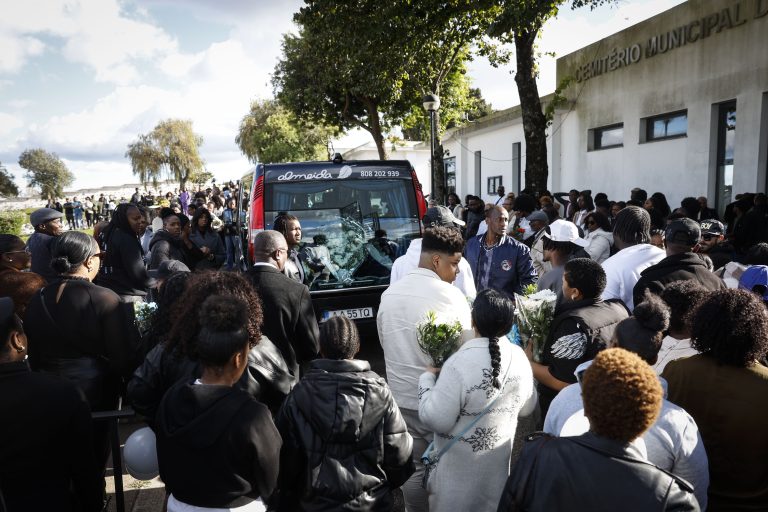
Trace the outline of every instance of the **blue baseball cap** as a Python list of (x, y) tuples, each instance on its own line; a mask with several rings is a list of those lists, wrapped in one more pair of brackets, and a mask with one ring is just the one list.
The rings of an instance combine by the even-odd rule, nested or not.
[[(754, 265), (749, 267), (744, 271), (739, 280), (739, 288), (756, 293), (761, 296), (764, 301), (768, 301), (768, 266), (764, 265)], [(754, 289), (757, 287), (761, 287), (756, 290)]]

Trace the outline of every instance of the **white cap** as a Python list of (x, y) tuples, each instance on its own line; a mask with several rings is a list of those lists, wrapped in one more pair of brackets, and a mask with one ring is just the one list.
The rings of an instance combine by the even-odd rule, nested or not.
[(555, 242), (571, 242), (581, 247), (585, 247), (590, 243), (579, 236), (578, 227), (570, 221), (559, 219), (550, 224), (548, 229), (550, 233), (545, 232), (544, 236)]

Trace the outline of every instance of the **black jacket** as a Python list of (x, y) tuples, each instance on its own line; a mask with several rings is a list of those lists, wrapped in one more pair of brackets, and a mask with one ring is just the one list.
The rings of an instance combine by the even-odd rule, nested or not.
[(68, 279), (47, 286), (31, 297), (25, 315), (25, 327), (29, 342), (29, 359), (33, 370), (52, 373), (72, 381), (82, 390), (93, 410), (113, 410), (117, 404), (120, 379), (129, 377), (141, 361), (142, 355), (138, 332), (133, 321), (132, 305), (121, 302), (118, 296), (112, 291), (81, 279)]
[(99, 285), (111, 289), (121, 296), (137, 296), (144, 297), (153, 283), (144, 265), (144, 252), (138, 239), (134, 234), (123, 231), (119, 228), (115, 228), (108, 241), (101, 240), (101, 249), (107, 253), (105, 260), (95, 281)]
[(759, 243), (768, 241), (768, 208), (764, 205), (754, 205), (743, 217), (740, 221), (742, 227), (736, 241), (739, 247), (746, 251), (749, 248)]
[(300, 364), (316, 358), (319, 352), (319, 331), (307, 286), (288, 278), (271, 265), (258, 265), (247, 271), (246, 276), (253, 285), (262, 300), (264, 322), (261, 330), (281, 351), (288, 367), (298, 381)]
[(640, 277), (633, 290), (633, 298), (635, 307), (643, 301), (645, 289), (660, 296), (667, 285), (673, 282), (687, 280), (694, 280), (700, 283), (706, 290), (713, 291), (726, 288), (725, 282), (707, 269), (705, 264), (697, 254), (690, 252), (668, 256), (657, 263), (643, 270)]
[(88, 405), (73, 385), (56, 377), (31, 372), (25, 362), (0, 364), (0, 407), (4, 420), (0, 422), (0, 486), (8, 512), (25, 511), (99, 512), (102, 508), (102, 493), (104, 481), (93, 452), (92, 424)]
[[(167, 390), (180, 381), (193, 380), (201, 375), (199, 364), (189, 358), (174, 351), (167, 351), (165, 345), (159, 344), (148, 353), (143, 362), (136, 370), (128, 384), (126, 398), (136, 412), (144, 416), (151, 427), (156, 428), (155, 422), (156, 414), (162, 399)], [(244, 390), (270, 408), (273, 412), (277, 411), (293, 386), (294, 380), (279, 351), (264, 335), (258, 344), (249, 350), (247, 370), (243, 374), (236, 387)]]
[(597, 436), (589, 432), (580, 436), (559, 438), (535, 434), (529, 437), (523, 449), (521, 456), (507, 482), (498, 507), (498, 512), (529, 511), (649, 512), (660, 511), (699, 511), (698, 507), (689, 484), (641, 459), (629, 445)]
[(173, 237), (171, 234), (164, 230), (158, 230), (152, 237), (149, 244), (150, 258), (148, 266), (149, 270), (157, 269), (163, 261), (170, 260), (177, 260), (182, 262), (192, 270), (195, 266), (188, 259), (186, 251), (184, 251), (183, 243), (180, 238)]
[[(629, 312), (623, 302), (617, 299), (605, 300), (586, 299), (579, 301), (565, 301), (558, 304), (555, 310), (549, 333), (542, 351), (542, 364), (548, 366), (548, 371), (556, 378), (563, 382), (576, 383), (575, 369), (582, 363), (590, 360), (610, 342), (617, 324), (630, 316)], [(542, 417), (546, 415), (549, 405), (558, 392), (540, 383), (539, 388), (539, 401), (542, 412)]]
[(414, 471), (412, 459), (412, 441), (405, 423), (385, 381), (371, 370), (367, 361), (318, 359), (312, 362), (310, 370), (289, 395), (276, 420), (284, 442), (281, 454), (280, 491), (279, 509), (287, 511), (353, 511), (390, 510), (392, 505), (391, 490), (403, 484)]
[(188, 381), (179, 383), (170, 389), (162, 401), (157, 418), (157, 453), (161, 477), (170, 493), (178, 500), (194, 506), (229, 508), (245, 505), (260, 497), (269, 497), (274, 490), (277, 482), (281, 441), (267, 408), (242, 390), (228, 386), (196, 385)]

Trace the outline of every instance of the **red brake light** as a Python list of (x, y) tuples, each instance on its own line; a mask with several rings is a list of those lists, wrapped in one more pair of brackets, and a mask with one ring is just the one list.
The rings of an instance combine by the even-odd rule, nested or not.
[(262, 174), (256, 181), (253, 189), (251, 207), (252, 208), (251, 215), (251, 229), (264, 229), (264, 177)]

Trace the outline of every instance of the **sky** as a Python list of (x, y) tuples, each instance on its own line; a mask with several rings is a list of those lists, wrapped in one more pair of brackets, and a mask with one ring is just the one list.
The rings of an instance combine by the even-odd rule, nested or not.
[[(251, 166), (234, 143), (239, 123), (253, 100), (272, 97), (271, 74), (280, 55), (281, 34), (296, 30), (291, 16), (304, 2), (295, 0), (0, 0), (0, 127), (0, 162), (13, 174), (21, 188), (26, 187), (25, 171), (16, 164), (22, 150), (39, 147), (58, 154), (75, 176), (74, 189), (138, 182), (125, 155), (126, 146), (140, 134), (149, 132), (163, 118), (189, 119), (204, 141), (200, 151), (208, 169), (220, 180), (238, 179)], [(542, 96), (555, 90), (555, 56), (565, 55), (679, 4), (684, 0), (621, 0), (594, 10), (565, 8), (542, 29), (539, 89)], [(469, 77), (496, 110), (519, 104), (512, 67), (492, 68), (484, 58), (476, 58), (469, 66)], [(334, 146), (353, 147), (371, 139), (366, 133), (352, 133)]]

